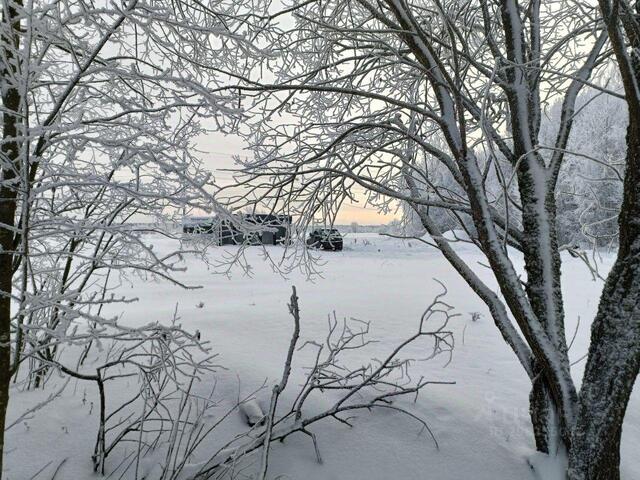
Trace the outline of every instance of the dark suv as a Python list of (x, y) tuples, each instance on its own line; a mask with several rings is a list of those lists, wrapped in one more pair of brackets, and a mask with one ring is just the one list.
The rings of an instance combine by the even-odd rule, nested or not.
[(337, 229), (332, 229), (320, 228), (312, 231), (306, 241), (308, 247), (319, 248), (325, 250), (330, 250), (339, 251), (343, 249), (343, 239), (340, 233)]

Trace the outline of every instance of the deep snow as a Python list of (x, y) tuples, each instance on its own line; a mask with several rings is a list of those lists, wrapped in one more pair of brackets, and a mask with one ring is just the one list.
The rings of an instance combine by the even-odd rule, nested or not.
[[(271, 385), (279, 380), (292, 326), (287, 307), (292, 285), (297, 286), (301, 309), (303, 339), (325, 338), (328, 313), (371, 321), (371, 337), (379, 341), (353, 360), (365, 361), (364, 355), (380, 358), (415, 330), (420, 314), (441, 289), (434, 277), (450, 289), (446, 299), (460, 314), (450, 325), (457, 339), (453, 359), (447, 367), (445, 357), (413, 365), (413, 373), (431, 379), (456, 381), (455, 385), (427, 386), (413, 406), (408, 399), (402, 403), (428, 422), (440, 445), (439, 451), (417, 424), (394, 412), (359, 413), (353, 430), (332, 420), (315, 426), (324, 464), (317, 464), (312, 444), (307, 437), (291, 437), (283, 444), (273, 446), (268, 477), (311, 480), (348, 479), (535, 479), (528, 462), (534, 454), (527, 405), (529, 387), (527, 378), (478, 299), (435, 249), (415, 241), (408, 242), (370, 234), (348, 235), (343, 252), (323, 252), (322, 277), (309, 282), (301, 272), (283, 278), (262, 260), (259, 247), (247, 251), (253, 274), (247, 277), (239, 270), (232, 271), (230, 278), (215, 273), (194, 256), (186, 260), (188, 271), (179, 277), (204, 289), (183, 291), (165, 282), (135, 279), (120, 288), (127, 295), (139, 297), (138, 303), (117, 307), (124, 323), (169, 322), (177, 305), (184, 328), (198, 329), (220, 355), (218, 362), (227, 368), (218, 372), (216, 394), (222, 409), (238, 396), (238, 377), (242, 394), (255, 389), (268, 378)], [(97, 427), (94, 387), (71, 381), (59, 400), (36, 413), (33, 418), (9, 430), (7, 439), (6, 480), (26, 480), (47, 465), (35, 479), (50, 479), (59, 463), (65, 459), (56, 479), (93, 479), (90, 460)], [(570, 353), (573, 360), (585, 354), (589, 337), (588, 324), (596, 309), (602, 281), (594, 282), (580, 260), (563, 255), (563, 270), (568, 336), (572, 336), (578, 316), (582, 321)], [(636, 389), (629, 406), (623, 434), (623, 479), (640, 478), (640, 460), (636, 456), (640, 439), (640, 396)], [(12, 392), (9, 421), (45, 397), (63, 378), (54, 380), (48, 392)], [(309, 364), (309, 354), (304, 351), (297, 353), (287, 395), (294, 395), (303, 373), (302, 367)], [(460, 243), (457, 248), (483, 278), (490, 282), (490, 272), (480, 264), (482, 257), (471, 247)], [(222, 431), (229, 433), (243, 426), (239, 414), (231, 418)], [(170, 240), (156, 240), (158, 250), (170, 248)], [(584, 361), (573, 366), (576, 379), (581, 376)], [(220, 258), (225, 249), (212, 248), (209, 255)], [(605, 272), (613, 257), (605, 254), (602, 268)], [(413, 346), (410, 355), (418, 357), (425, 353)], [(119, 389), (111, 395), (126, 397), (126, 389)], [(267, 247), (277, 257), (282, 247)], [(213, 379), (198, 387), (205, 392)], [(114, 467), (119, 461), (114, 455), (109, 464)], [(474, 312), (481, 313), (477, 321), (471, 320)], [(266, 389), (259, 400), (269, 398)]]

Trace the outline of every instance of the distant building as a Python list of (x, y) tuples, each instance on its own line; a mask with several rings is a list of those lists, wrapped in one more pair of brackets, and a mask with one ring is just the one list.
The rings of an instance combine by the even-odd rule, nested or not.
[[(205, 234), (214, 236), (214, 241), (219, 245), (236, 245), (240, 244), (261, 245), (271, 245), (284, 244), (290, 241), (291, 233), (292, 217), (288, 215), (260, 214), (239, 214), (237, 222), (216, 217), (184, 217), (183, 222), (183, 233), (192, 234)], [(258, 225), (265, 228), (256, 232), (244, 233), (237, 228), (236, 223), (244, 222), (249, 224)]]
[(188, 217), (184, 216), (182, 220), (182, 229), (183, 233), (192, 234), (210, 234), (214, 232), (215, 217)]

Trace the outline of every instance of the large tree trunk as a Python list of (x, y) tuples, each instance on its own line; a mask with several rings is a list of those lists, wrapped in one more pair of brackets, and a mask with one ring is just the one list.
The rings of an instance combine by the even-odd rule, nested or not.
[(13, 268), (13, 230), (16, 207), (17, 186), (15, 182), (19, 180), (20, 156), (20, 146), (17, 140), (20, 131), (19, 112), (21, 103), (20, 92), (16, 84), (17, 60), (16, 54), (19, 48), (19, 32), (20, 24), (17, 9), (21, 7), (21, 1), (10, 2), (2, 11), (2, 27), (0, 38), (1, 52), (4, 63), (2, 70), (2, 82), (7, 86), (2, 97), (2, 104), (4, 108), (3, 119), (2, 144), (1, 148), (3, 164), (0, 191), (0, 391), (0, 479), (2, 475), (4, 445), (4, 433), (9, 394), (9, 387), (11, 375), (11, 299)]
[[(564, 312), (561, 285), (561, 261), (558, 244), (556, 225), (556, 202), (554, 189), (548, 179), (548, 173), (544, 160), (535, 153), (528, 152), (527, 144), (525, 140), (514, 143), (514, 149), (519, 158), (525, 158), (517, 166), (518, 185), (523, 210), (522, 214), (523, 232), (521, 244), (527, 276), (526, 293), (535, 314), (545, 330), (560, 358), (566, 371), (570, 370), (564, 324)], [(569, 449), (571, 418), (557, 414), (560, 410), (542, 366), (539, 362), (535, 362), (534, 369), (538, 374), (532, 384), (529, 409), (537, 451), (555, 455), (562, 444)], [(524, 135), (515, 125), (519, 115), (512, 114), (512, 123), (518, 136)], [(514, 112), (518, 111), (517, 99), (513, 99), (511, 108)], [(572, 404), (578, 401), (574, 391), (571, 400)]]
[[(523, 209), (523, 238), (522, 245), (527, 275), (526, 291), (534, 311), (553, 343), (567, 370), (569, 369), (568, 352), (564, 327), (564, 314), (561, 287), (561, 265), (555, 223), (556, 214), (554, 193), (548, 191), (548, 185), (544, 185), (545, 197), (536, 186), (535, 172), (530, 172), (526, 161), (518, 167), (520, 193)], [(546, 453), (555, 454), (563, 440), (559, 436), (562, 430), (569, 431), (570, 425), (560, 425), (562, 419), (557, 414), (558, 410), (548, 382), (541, 365), (537, 361), (533, 368), (540, 374), (533, 382), (530, 397), (530, 413), (537, 450)], [(544, 172), (541, 161), (538, 174)], [(566, 434), (564, 440), (566, 444)]]
[(609, 276), (602, 297), (598, 313), (592, 326), (591, 345), (582, 387), (570, 458), (570, 479), (575, 480), (615, 480), (619, 478), (619, 453), (622, 425), (630, 395), (640, 367), (640, 242), (636, 241), (633, 253), (619, 258)]
[(625, 411), (640, 367), (640, 120), (630, 108), (630, 123), (627, 134), (627, 159), (623, 201), (620, 216), (620, 246), (617, 259), (609, 275), (603, 291), (597, 315), (592, 326), (590, 349), (582, 386), (578, 413), (570, 455), (569, 476), (570, 480), (619, 480), (620, 442)]
[(619, 480), (620, 443), (623, 421), (630, 396), (640, 368), (640, 93), (637, 86), (640, 79), (640, 64), (637, 55), (627, 53), (640, 47), (640, 29), (637, 25), (635, 13), (607, 0), (599, 0), (600, 7), (620, 71), (629, 113), (629, 125), (627, 131), (627, 152), (623, 199), (619, 217), (620, 241), (617, 259), (607, 279), (600, 301), (598, 312), (592, 326), (590, 348), (582, 386), (570, 454), (568, 475), (571, 480)]
[[(556, 202), (553, 182), (549, 180), (549, 174), (544, 158), (533, 148), (537, 143), (541, 115), (537, 70), (528, 71), (519, 66), (529, 62), (534, 66), (540, 61), (540, 38), (534, 34), (531, 38), (531, 52), (524, 48), (526, 31), (519, 16), (518, 2), (502, 1), (501, 14), (505, 37), (506, 54), (513, 66), (505, 69), (511, 87), (506, 90), (513, 141), (514, 166), (516, 170), (522, 210), (522, 223), (523, 231), (521, 244), (527, 276), (526, 293), (534, 314), (543, 327), (558, 355), (565, 376), (570, 379), (570, 371), (564, 327), (564, 315), (561, 285), (561, 264), (556, 231)], [(562, 405), (550, 382), (549, 374), (538, 358), (534, 366), (538, 376), (534, 379), (530, 396), (530, 413), (537, 450), (546, 453), (555, 453), (560, 443), (569, 444), (572, 418), (572, 406), (578, 398), (573, 388), (566, 402), (572, 405)], [(537, 16), (540, 5), (539, 1), (532, 8), (532, 13)]]

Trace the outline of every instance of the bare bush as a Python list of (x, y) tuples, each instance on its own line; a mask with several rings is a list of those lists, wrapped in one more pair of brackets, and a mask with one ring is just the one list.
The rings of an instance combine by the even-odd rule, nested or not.
[[(282, 441), (295, 434), (304, 434), (311, 440), (318, 462), (322, 462), (320, 445), (311, 427), (321, 421), (334, 420), (349, 427), (353, 426), (353, 413), (362, 410), (390, 409), (409, 417), (428, 432), (437, 448), (437, 441), (427, 422), (396, 401), (403, 397), (416, 398), (425, 386), (433, 384), (452, 384), (453, 382), (431, 381), (424, 378), (412, 378), (409, 373), (411, 365), (416, 359), (400, 356), (404, 349), (422, 339), (428, 342), (423, 360), (431, 359), (440, 354), (451, 355), (454, 346), (453, 335), (447, 328), (450, 319), (456, 316), (443, 300), (446, 290), (435, 298), (421, 317), (415, 333), (400, 343), (381, 360), (372, 360), (364, 365), (353, 366), (346, 358), (373, 343), (369, 336), (369, 323), (353, 319), (340, 321), (334, 316), (329, 318), (327, 335), (323, 342), (307, 341), (297, 348), (301, 319), (295, 287), (288, 306), (294, 321), (294, 330), (285, 362), (281, 381), (273, 387), (270, 406), (264, 426), (257, 425), (221, 447), (210, 459), (202, 464), (194, 479), (217, 479), (231, 477), (239, 469), (247, 468), (246, 464), (259, 463), (258, 478), (265, 479), (268, 468), (269, 450), (274, 442)], [(285, 407), (276, 408), (287, 385), (295, 352), (303, 348), (316, 349), (314, 363), (304, 369), (308, 371), (302, 386)], [(320, 396), (325, 407), (318, 411), (304, 408), (311, 396)], [(257, 463), (255, 456), (258, 451), (262, 452)]]
[[(244, 406), (256, 401), (256, 395), (265, 390), (266, 383), (224, 407), (214, 396), (216, 389), (214, 356), (205, 342), (183, 330), (176, 322), (168, 326), (153, 324), (135, 329), (104, 332), (93, 340), (101, 346), (89, 354), (83, 363), (70, 367), (59, 361), (45, 360), (50, 370), (80, 381), (93, 383), (97, 386), (99, 418), (95, 447), (91, 456), (94, 469), (107, 477), (155, 480), (185, 480), (235, 478), (242, 472), (257, 471), (258, 479), (266, 479), (269, 463), (269, 454), (274, 444), (296, 434), (303, 434), (310, 439), (318, 462), (322, 462), (321, 449), (313, 427), (320, 422), (332, 420), (349, 427), (354, 427), (354, 414), (359, 411), (390, 410), (408, 417), (427, 433), (438, 449), (438, 442), (427, 421), (412, 412), (402, 398), (414, 400), (427, 385), (455, 383), (412, 377), (412, 364), (445, 354), (447, 364), (454, 349), (454, 338), (447, 325), (456, 315), (444, 300), (446, 289), (433, 300), (419, 320), (415, 333), (401, 342), (383, 357), (363, 363), (358, 361), (377, 343), (371, 339), (369, 322), (353, 319), (339, 320), (335, 314), (328, 317), (326, 337), (322, 340), (308, 340), (300, 343), (300, 311), (295, 286), (288, 306), (294, 325), (280, 381), (272, 387), (268, 411), (244, 430), (236, 431), (229, 440), (223, 441), (216, 437), (224, 423), (240, 413)], [(289, 387), (296, 351), (314, 349), (312, 364), (303, 367), (303, 380), (297, 390)], [(127, 399), (112, 395), (131, 379), (136, 382), (137, 387)], [(197, 394), (198, 383), (211, 384), (208, 395)], [(409, 345), (421, 353), (415, 357), (403, 355)], [(14, 424), (34, 414), (39, 405), (24, 413)], [(318, 401), (309, 407), (312, 398)]]

